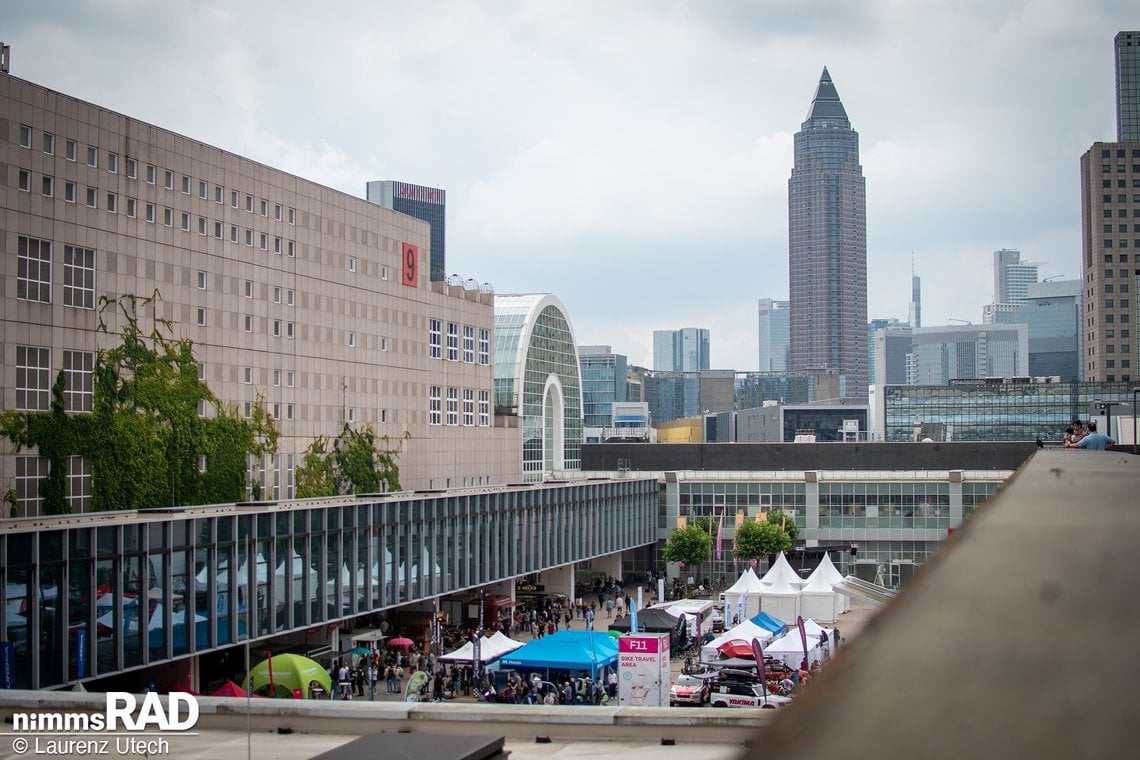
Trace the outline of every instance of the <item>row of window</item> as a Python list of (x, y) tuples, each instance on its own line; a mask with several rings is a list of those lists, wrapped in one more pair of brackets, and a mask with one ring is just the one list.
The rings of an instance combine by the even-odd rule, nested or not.
[[(48, 411), (50, 407), (53, 380), (51, 349), (47, 347), (18, 345), (16, 349), (15, 386), (17, 409), (23, 411)], [(64, 406), (66, 412), (91, 412), (93, 408), (93, 368), (95, 355), (92, 351), (63, 350)], [(295, 388), (295, 371), (275, 369), (271, 373), (273, 387), (281, 387), (283, 380), (287, 388)], [(294, 404), (276, 402), (269, 409), (276, 420), (294, 420)], [(480, 425), (489, 425), (489, 396), (484, 410), (483, 397), (489, 392), (483, 391), (480, 397)], [(252, 418), (253, 401), (244, 401), (240, 411), (245, 418)], [(244, 367), (243, 378), (248, 385), (254, 381), (254, 367)], [(206, 417), (209, 411), (206, 401), (201, 401), (198, 410), (199, 416)], [(348, 423), (356, 422), (356, 408), (349, 408), (346, 413)], [(379, 414), (379, 422), (388, 422), (388, 410), (382, 409)], [(205, 381), (205, 364), (199, 364), (199, 379)], [(464, 424), (476, 424), (466, 419), (466, 406)], [(483, 413), (487, 412), (487, 422), (483, 421)], [(470, 391), (465, 390), (465, 402)]]
[[(273, 203), (264, 198), (258, 199), (247, 193), (244, 197), (244, 209), (250, 213), (255, 213), (255, 203), (262, 217), (269, 217), (271, 205), (274, 219), (296, 225), (296, 209), (291, 207), (286, 209), (281, 204)], [(56, 135), (43, 131), (41, 145), (44, 154), (54, 155), (56, 150)], [(20, 124), (19, 129), (19, 143), (21, 147), (32, 148), (33, 132), (31, 126)], [(87, 165), (97, 169), (100, 164), (100, 152), (98, 147), (87, 144), (85, 155)], [(79, 147), (75, 140), (65, 139), (63, 156), (70, 161), (78, 161)], [(109, 151), (104, 154), (106, 167), (110, 173), (117, 174), (119, 170), (119, 154)], [(145, 164), (146, 184), (157, 185), (158, 167), (152, 164)], [(163, 174), (163, 187), (168, 190), (175, 190), (175, 174), (174, 170), (164, 169)], [(137, 159), (127, 157), (125, 163), (126, 177), (137, 180)], [(210, 183), (200, 178), (198, 182), (198, 196), (205, 201), (210, 198)], [(181, 175), (180, 187), (182, 194), (191, 195), (193, 180), (187, 175)], [(213, 200), (219, 204), (224, 203), (225, 193), (223, 186), (214, 184), (213, 189)], [(236, 209), (241, 207), (242, 194), (231, 188), (230, 195), (230, 206)]]
[[(50, 407), (53, 378), (50, 347), (16, 345), (16, 374), (15, 379), (16, 409), (23, 411), (48, 411)], [(93, 379), (94, 351), (63, 350), (64, 389), (63, 396), (65, 412), (91, 412), (93, 408)]]
[[(1102, 149), (1102, 159), (1109, 159), (1113, 157), (1113, 153), (1111, 149)], [(1121, 159), (1126, 157), (1126, 149), (1116, 149), (1115, 157)], [(1131, 158), (1140, 158), (1140, 150), (1136, 149), (1131, 149)]]
[[(490, 392), (486, 390), (477, 390), (468, 388), (446, 387), (446, 406), (442, 386), (432, 385), (429, 391), (429, 412), (428, 419), (429, 425), (442, 425), (457, 426), (461, 424), (460, 417), (462, 403), (462, 426), (490, 426)], [(478, 419), (476, 424), (476, 394)], [(462, 390), (462, 402), (460, 398), (460, 390)]]
[[(429, 320), (429, 358), (444, 359), (444, 344), (443, 321), (435, 318)], [(446, 361), (460, 361), (460, 324), (455, 322), (448, 322), (446, 337)], [(462, 325), (462, 362), (472, 364), (476, 362), (476, 327), (469, 325)], [(478, 364), (486, 366), (490, 364), (490, 330), (486, 328), (478, 328)]]
[[(1118, 189), (1128, 188), (1128, 181), (1124, 179), (1117, 179), (1115, 187)], [(1113, 187), (1112, 180), (1106, 178), (1102, 180), (1102, 189), (1109, 189)], [(1131, 186), (1134, 188), (1140, 188), (1140, 179), (1133, 179)]]
[[(24, 236), (17, 236), (17, 297), (21, 300), (52, 303), (52, 260), (53, 242)], [(63, 260), (63, 305), (92, 310), (95, 306), (95, 283), (96, 255), (94, 250), (71, 245), (64, 245)]]
[[(296, 244), (294, 240), (284, 238), (230, 224), (228, 228), (228, 240), (236, 245), (243, 242), (248, 247), (257, 247), (268, 252), (271, 245), (274, 253), (296, 257)], [(165, 226), (174, 228), (176, 224), (182, 231), (191, 232), (193, 216), (188, 212), (179, 212), (169, 207), (164, 207), (162, 221)], [(199, 235), (206, 236), (211, 234), (218, 240), (226, 239), (226, 224), (219, 220), (210, 220), (204, 216), (197, 216), (197, 231)], [(120, 213), (120, 199), (117, 193), (107, 191), (103, 199), (103, 208), (110, 213)], [(84, 187), (84, 205), (94, 209), (100, 208), (98, 190), (93, 187)], [(64, 185), (64, 201), (70, 203), (78, 203), (78, 185), (68, 180)], [(149, 223), (157, 223), (158, 205), (147, 201), (143, 206), (143, 219)], [(18, 171), (18, 189), (30, 193), (32, 186), (31, 173), (22, 169)], [(137, 198), (127, 197), (123, 211), (128, 218), (138, 218), (139, 204)], [(41, 186), (43, 196), (54, 197), (55, 191), (54, 177), (43, 176)], [(383, 267), (382, 278), (387, 280), (387, 267)], [(355, 271), (355, 257), (352, 257), (351, 271)]]

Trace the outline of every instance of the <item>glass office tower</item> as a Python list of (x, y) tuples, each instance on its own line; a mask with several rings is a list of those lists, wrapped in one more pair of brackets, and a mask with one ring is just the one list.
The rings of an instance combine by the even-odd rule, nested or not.
[(789, 182), (790, 370), (835, 369), (845, 376), (848, 397), (867, 397), (867, 288), (865, 183), (859, 162), (859, 143), (828, 72), (825, 67), (806, 120), (794, 139), (794, 165)]

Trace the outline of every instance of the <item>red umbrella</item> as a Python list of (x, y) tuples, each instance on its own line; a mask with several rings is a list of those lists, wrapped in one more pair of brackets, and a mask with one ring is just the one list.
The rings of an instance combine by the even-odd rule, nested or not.
[(387, 646), (399, 648), (409, 648), (415, 645), (415, 642), (407, 637), (400, 636), (389, 640), (386, 644)]

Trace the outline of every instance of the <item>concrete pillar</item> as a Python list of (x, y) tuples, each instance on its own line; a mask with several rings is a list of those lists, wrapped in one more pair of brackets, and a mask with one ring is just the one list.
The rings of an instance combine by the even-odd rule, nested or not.
[(806, 541), (814, 541), (818, 540), (819, 522), (819, 471), (806, 471), (804, 475), (805, 481), (805, 521), (803, 537)]
[(956, 528), (960, 527), (963, 519), (963, 488), (962, 483), (963, 471), (959, 470), (953, 470), (948, 472), (949, 488), (949, 506), (950, 528)]

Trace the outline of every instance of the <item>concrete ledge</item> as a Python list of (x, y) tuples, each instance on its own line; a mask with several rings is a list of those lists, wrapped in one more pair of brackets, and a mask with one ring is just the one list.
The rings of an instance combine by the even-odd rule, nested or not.
[[(776, 711), (753, 709), (545, 706), (455, 703), (445, 704), (351, 701), (308, 701), (198, 697), (200, 716), (195, 730), (206, 732), (213, 730), (272, 732), (282, 729), (304, 734), (364, 735), (379, 732), (404, 732), (455, 735), (480, 734), (530, 739), (542, 735), (558, 740), (641, 741), (656, 742), (664, 735), (679, 742), (743, 745), (754, 734), (758, 725), (766, 725)], [(13, 712), (102, 712), (105, 708), (105, 696), (96, 693), (0, 691), (0, 715), (7, 721)]]

